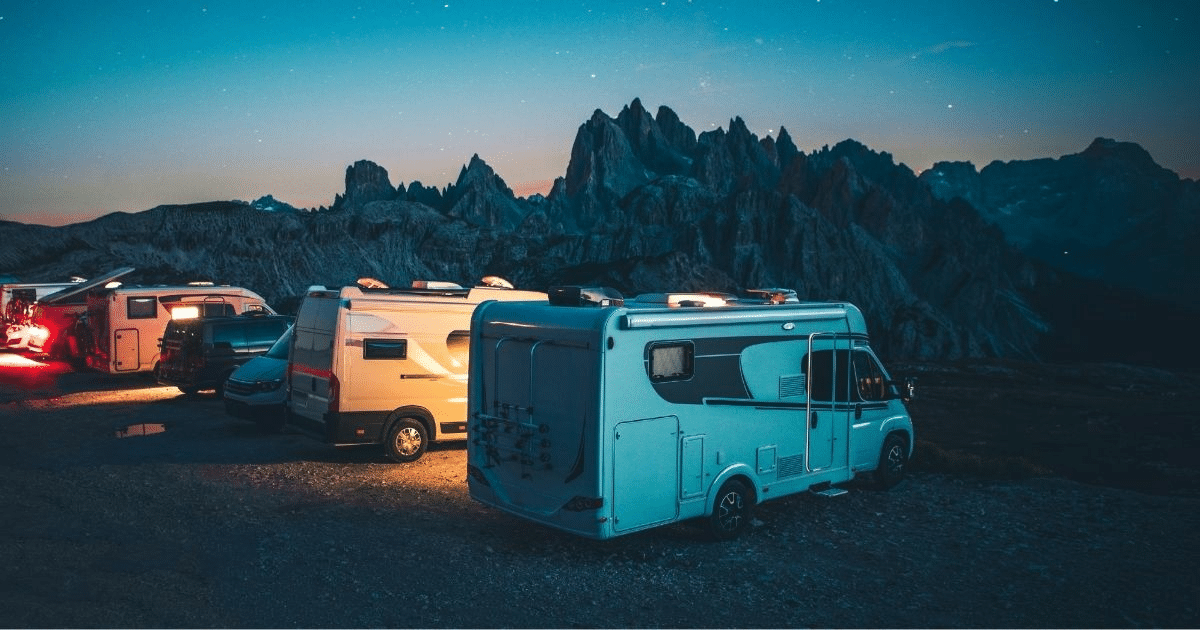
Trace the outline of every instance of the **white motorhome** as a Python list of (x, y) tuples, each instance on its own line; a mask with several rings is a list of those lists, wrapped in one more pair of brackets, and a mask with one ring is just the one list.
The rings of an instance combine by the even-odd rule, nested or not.
[(844, 493), (837, 485), (870, 472), (886, 488), (902, 479), (913, 444), (913, 427), (900, 391), (869, 347), (864, 317), (849, 303), (800, 303), (791, 291), (769, 290), (750, 300), (715, 294), (656, 294), (623, 301), (616, 292), (555, 286), (547, 303), (484, 302), (475, 312), (472, 323), (468, 413), (468, 485), (473, 499), (519, 516), (583, 536), (604, 539), (687, 519), (705, 518), (716, 538), (734, 538), (747, 527), (754, 504), (799, 492)]
[(487, 300), (545, 300), (545, 293), (513, 290), (507, 283), (494, 278), (494, 286), (478, 286), (468, 289), (452, 283), (417, 281), (412, 288), (389, 288), (377, 281), (338, 289), (312, 286), (300, 306), (293, 329), (288, 375), (288, 423), (326, 442), (338, 445), (382, 444), (388, 457), (401, 463), (418, 460), (430, 442), (466, 439), (466, 389), (470, 316), (477, 304)]
[(245, 288), (204, 283), (167, 286), (128, 286), (90, 291), (87, 296), (86, 327), (75, 333), (86, 338), (73, 345), (82, 349), (88, 367), (103, 372), (115, 374), (153, 371), (160, 355), (159, 344), (167, 324), (173, 318), (236, 315), (253, 312), (276, 313), (260, 295)]

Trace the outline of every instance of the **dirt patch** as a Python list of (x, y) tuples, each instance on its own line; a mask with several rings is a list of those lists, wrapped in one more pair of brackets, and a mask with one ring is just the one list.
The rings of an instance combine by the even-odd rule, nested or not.
[[(945, 460), (915, 461), (916, 473), (890, 493), (856, 487), (842, 497), (796, 496), (763, 503), (747, 536), (728, 543), (708, 543), (701, 528), (687, 522), (601, 542), (566, 535), (480, 506), (467, 496), (463, 447), (443, 445), (411, 465), (389, 464), (376, 449), (339, 450), (291, 433), (267, 435), (226, 415), (213, 396), (186, 397), (142, 379), (66, 373), (33, 396), (15, 390), (0, 408), (1, 479), (0, 624), (6, 627), (833, 627), (1194, 627), (1200, 620), (1194, 562), (1200, 555), (1200, 500), (1193, 485), (1196, 459), (1174, 460), (1195, 447), (1193, 377), (1111, 366), (1066, 368), (1009, 364), (966, 364), (959, 366), (897, 366), (896, 373), (918, 373), (921, 398), (911, 407), (924, 454), (942, 454)], [(1162, 475), (1125, 474), (1137, 462)], [(997, 461), (1016, 472), (990, 474)]]

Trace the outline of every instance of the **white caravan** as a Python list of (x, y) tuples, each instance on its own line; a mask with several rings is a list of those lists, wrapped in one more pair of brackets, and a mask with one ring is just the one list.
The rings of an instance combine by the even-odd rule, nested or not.
[(512, 514), (590, 538), (605, 539), (686, 519), (705, 518), (716, 538), (733, 538), (746, 529), (754, 504), (803, 491), (841, 494), (839, 485), (862, 473), (872, 473), (881, 486), (890, 487), (901, 479), (913, 446), (913, 427), (898, 388), (869, 347), (865, 321), (859, 309), (848, 303), (801, 303), (787, 290), (767, 290), (751, 300), (716, 294), (656, 294), (625, 301), (611, 290), (552, 287), (548, 303), (482, 303), (472, 319), (468, 441), (468, 485), (472, 498)]
[(235, 315), (252, 312), (275, 313), (259, 294), (240, 287), (198, 283), (178, 286), (130, 286), (90, 291), (87, 297), (86, 326), (73, 333), (85, 338), (72, 345), (82, 348), (88, 367), (103, 372), (115, 374), (153, 371), (160, 356), (159, 344), (167, 324), (172, 318)]
[(301, 304), (294, 324), (288, 374), (287, 422), (323, 441), (337, 445), (382, 444), (388, 457), (401, 463), (418, 460), (430, 442), (466, 439), (466, 389), (470, 316), (477, 304), (486, 300), (545, 300), (545, 293), (515, 290), (501, 279), (484, 278), (496, 286), (478, 286), (468, 289), (452, 283), (417, 281), (412, 288), (389, 288), (377, 281), (338, 289), (312, 286)]

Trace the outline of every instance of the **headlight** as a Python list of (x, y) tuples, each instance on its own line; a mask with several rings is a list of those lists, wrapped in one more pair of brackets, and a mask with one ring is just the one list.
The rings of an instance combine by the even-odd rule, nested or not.
[(255, 388), (259, 391), (264, 392), (274, 391), (279, 389), (283, 383), (283, 379), (274, 379), (276, 380), (262, 381), (255, 384)]

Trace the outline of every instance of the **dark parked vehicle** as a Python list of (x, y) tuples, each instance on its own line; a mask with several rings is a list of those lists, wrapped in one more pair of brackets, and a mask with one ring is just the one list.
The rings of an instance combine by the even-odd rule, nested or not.
[(288, 316), (252, 313), (243, 315), (172, 320), (168, 323), (161, 340), (159, 361), (154, 370), (156, 378), (160, 384), (176, 386), (187, 395), (203, 390), (215, 390), (220, 394), (229, 375), (239, 366), (257, 356), (264, 355), (286, 331), (292, 319)]

